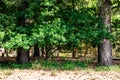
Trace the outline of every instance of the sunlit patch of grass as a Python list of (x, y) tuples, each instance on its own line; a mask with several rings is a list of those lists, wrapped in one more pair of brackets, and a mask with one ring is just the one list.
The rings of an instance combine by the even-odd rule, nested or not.
[(56, 71), (52, 70), (50, 72), (50, 76), (55, 76), (53, 77), (57, 76)]
[(8, 76), (12, 74), (12, 71), (10, 70), (5, 70), (4, 73), (7, 77)]
[(59, 56), (62, 57), (71, 57), (72, 55), (72, 53), (59, 53)]
[(2, 74), (6, 76), (7, 76), (11, 75), (13, 71), (10, 69), (4, 69), (6, 70), (1, 69), (0, 72), (0, 74)]
[(37, 63), (33, 63), (32, 65), (32, 69), (38, 70), (42, 69), (41, 65)]
[(95, 70), (98, 71), (116, 71), (120, 72), (120, 65), (115, 65), (111, 66), (101, 66), (96, 68)]

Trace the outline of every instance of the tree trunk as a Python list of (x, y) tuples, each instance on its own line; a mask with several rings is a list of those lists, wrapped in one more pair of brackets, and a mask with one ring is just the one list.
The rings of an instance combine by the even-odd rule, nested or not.
[[(103, 39), (102, 43), (98, 46), (98, 62), (99, 64), (104, 66), (108, 65), (112, 65), (112, 49), (111, 42), (107, 39)], [(107, 28), (110, 33), (111, 31), (111, 0), (97, 0), (99, 1), (98, 5), (99, 11), (99, 17), (101, 18), (102, 22), (106, 28)], [(99, 26), (101, 26), (100, 24)]]
[(99, 45), (98, 50), (99, 51), (98, 54), (98, 60), (100, 65), (111, 65), (112, 63), (112, 55), (111, 42), (109, 41), (110, 40), (104, 39), (102, 43)]
[(73, 48), (72, 58), (76, 58), (76, 48)]
[(33, 57), (38, 57), (39, 58), (40, 57), (40, 53), (39, 49), (38, 44), (34, 46), (34, 52)]
[(41, 49), (42, 58), (44, 58), (45, 51), (43, 46)]
[(49, 52), (47, 48), (47, 46), (45, 50), (46, 50), (46, 60), (48, 60), (49, 56)]
[(44, 47), (47, 49), (45, 49), (46, 55), (46, 59), (47, 61), (50, 57), (50, 47), (48, 46)]
[(17, 49), (17, 63), (19, 64), (23, 64), (27, 62), (29, 62), (29, 50), (26, 50), (20, 47), (20, 48)]

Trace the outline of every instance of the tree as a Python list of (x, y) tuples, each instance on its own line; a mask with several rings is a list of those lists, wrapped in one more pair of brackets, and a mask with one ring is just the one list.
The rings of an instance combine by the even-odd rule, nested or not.
[[(11, 0), (2, 0), (2, 8), (0, 4), (0, 18), (2, 15), (0, 26), (1, 26), (0, 31), (0, 40), (4, 47), (8, 49), (13, 49), (17, 50), (18, 53), (17, 60), (18, 63), (23, 63), (27, 62), (29, 58), (28, 53), (31, 46), (35, 47), (35, 55), (33, 56), (39, 56), (39, 48), (42, 48), (42, 57), (44, 53), (46, 55), (46, 59), (50, 57), (53, 53), (54, 48), (56, 48), (62, 46), (67, 45), (70, 50), (73, 50), (73, 57), (75, 57), (76, 51), (81, 43), (85, 43), (87, 44), (92, 43), (92, 45), (96, 45), (95, 46), (99, 44), (102, 39), (102, 41), (105, 39), (110, 40), (108, 35), (110, 32), (108, 28), (107, 31), (105, 27), (99, 27), (98, 29), (98, 18), (95, 4), (97, 0), (91, 0), (94, 2), (91, 2), (87, 0), (82, 1), (80, 0), (27, 0), (14, 0), (17, 1)], [(102, 14), (101, 13), (106, 10), (101, 10), (100, 14), (100, 16), (104, 24), (104, 16), (105, 18), (107, 17)], [(101, 6), (106, 6), (105, 4)], [(4, 6), (5, 7), (7, 8), (5, 10)], [(105, 9), (109, 9), (107, 8), (105, 7)], [(107, 25), (106, 23), (105, 26)]]
[(17, 63), (22, 64), (27, 63), (25, 62), (29, 62), (29, 50), (25, 50), (24, 48), (20, 47), (17, 49), (17, 59), (16, 57)]
[(34, 52), (33, 57), (35, 57), (39, 58), (40, 56), (40, 52), (38, 44), (37, 44), (35, 45), (34, 46)]
[[(34, 42), (34, 44), (38, 44), (38, 46), (44, 48), (45, 56), (46, 54), (46, 59), (47, 59), (51, 56), (52, 52), (51, 52), (53, 48), (54, 47), (58, 45), (64, 44), (62, 43), (66, 41), (65, 40), (64, 34), (66, 30), (66, 26), (65, 26), (63, 21), (62, 20), (59, 16), (61, 15), (59, 14), (58, 13), (59, 9), (60, 8), (55, 5), (56, 1), (57, 0), (45, 0), (41, 1), (35, 0), (29, 4), (32, 6), (29, 8), (31, 13), (33, 12), (33, 15), (30, 16), (34, 19), (34, 28), (32, 30), (32, 35)], [(42, 51), (43, 53), (43, 50)]]
[[(17, 59), (16, 57), (17, 62), (21, 64), (25, 63), (29, 61), (29, 49), (32, 45), (32, 41), (33, 43), (31, 36), (31, 30), (33, 26), (30, 23), (29, 17), (27, 15), (28, 11), (27, 13), (27, 10), (29, 6), (29, 5), (28, 1), (24, 0), (15, 0), (15, 2), (12, 1), (14, 0), (9, 1), (5, 0), (1, 0), (4, 2), (5, 6), (7, 9), (4, 10), (4, 12), (7, 12), (2, 14), (2, 23), (0, 23), (1, 25), (0, 24), (1, 29), (0, 30), (5, 33), (4, 35), (4, 39), (0, 41), (2, 41), (2, 47), (6, 48), (7, 49), (12, 49), (17, 50)], [(4, 9), (3, 7), (2, 10)]]
[[(99, 64), (104, 66), (108, 65), (112, 65), (112, 46), (110, 40), (106, 38), (104, 38), (101, 43), (101, 44), (98, 45), (98, 62)], [(111, 0), (98, 0), (99, 15), (100, 18), (102, 23), (109, 33), (111, 32)], [(100, 23), (99, 26), (102, 26)]]
[[(24, 1), (23, 2), (22, 1), (18, 7), (18, 13), (16, 25), (17, 26), (22, 29), (26, 28), (26, 26), (27, 28), (26, 23), (27, 25), (25, 15), (25, 10), (28, 6), (28, 2)], [(25, 63), (29, 61), (29, 50), (30, 49), (26, 50), (22, 47), (19, 46), (17, 49), (17, 61), (20, 65), (21, 64)], [(24, 34), (24, 31), (20, 30), (22, 31), (19, 30), (18, 33), (23, 34)], [(24, 46), (24, 45), (23, 44), (23, 46)]]

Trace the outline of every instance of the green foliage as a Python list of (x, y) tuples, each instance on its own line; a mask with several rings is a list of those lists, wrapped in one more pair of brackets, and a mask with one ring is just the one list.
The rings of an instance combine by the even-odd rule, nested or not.
[(120, 42), (120, 35), (119, 37), (120, 33), (119, 34), (120, 30), (120, 7), (119, 9), (120, 5), (120, 0), (113, 0), (112, 3), (113, 3), (112, 6), (112, 32), (114, 36), (113, 47), (119, 49), (120, 44), (119, 40)]
[(63, 24), (62, 24), (60, 19), (56, 19), (51, 23), (49, 24), (48, 22), (47, 26), (45, 23), (46, 27), (44, 25), (44, 29), (46, 42), (47, 44), (51, 43), (49, 44), (59, 45), (66, 41), (66, 39), (64, 35), (66, 31), (66, 26)]
[(8, 49), (13, 49), (11, 48), (16, 49), (20, 47), (23, 47), (25, 49), (29, 49), (32, 42), (30, 39), (30, 38), (27, 37), (26, 34), (19, 34), (15, 35), (15, 37), (13, 37), (8, 41), (5, 43), (4, 42), (4, 47)]
[(2, 42), (4, 38), (5, 34), (2, 30), (0, 33), (0, 46), (2, 46)]
[(120, 0), (112, 0), (112, 9), (114, 13), (113, 14), (119, 13), (120, 10), (119, 6), (120, 8)]
[(48, 45), (53, 46), (59, 46), (68, 44), (72, 44), (68, 47), (70, 48), (77, 47), (83, 42), (87, 43), (91, 43), (96, 46), (97, 45), (105, 38), (111, 39), (111, 34), (101, 25), (102, 26), (98, 28), (98, 24), (100, 24), (97, 14), (96, 0), (91, 1), (85, 0), (84, 1), (78, 0), (74, 1), (70, 0), (71, 1), (67, 0), (63, 1), (63, 0), (60, 1), (56, 0), (42, 0), (44, 1), (38, 0), (28, 0), (30, 1), (24, 0), (4, 0), (0, 1), (2, 2), (3, 6), (0, 6), (0, 10), (4, 12), (0, 12), (1, 23), (0, 24), (0, 29), (1, 33), (0, 42), (2, 46), (8, 49), (16, 49), (20, 47), (23, 47), (24, 49), (28, 49), (35, 44), (38, 44), (40, 48)]

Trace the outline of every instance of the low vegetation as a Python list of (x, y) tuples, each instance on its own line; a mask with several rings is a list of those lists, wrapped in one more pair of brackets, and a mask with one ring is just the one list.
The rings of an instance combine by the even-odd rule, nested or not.
[(43, 60), (36, 60), (35, 62), (31, 62), (27, 63), (20, 65), (22, 64), (18, 64), (15, 62), (1, 62), (0, 65), (0, 70), (2, 70), (6, 73), (5, 74), (9, 73), (7, 74), (11, 73), (11, 70), (16, 69), (25, 69), (40, 70), (59, 70), (57, 71), (61, 70), (59, 71), (64, 70), (78, 70), (82, 71), (80, 70), (85, 71), (115, 71), (119, 72), (120, 70), (120, 65), (116, 65), (103, 67), (103, 66), (96, 65), (96, 63), (91, 63), (90, 60), (87, 62), (83, 62), (76, 60), (77, 61), (69, 60), (60, 61), (52, 60), (47, 61)]

